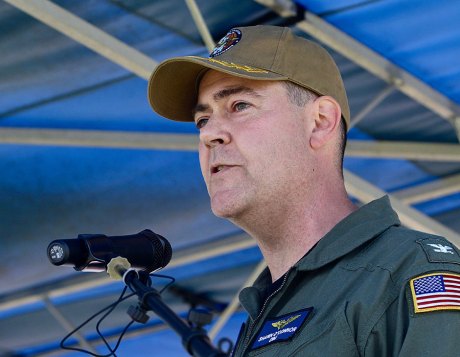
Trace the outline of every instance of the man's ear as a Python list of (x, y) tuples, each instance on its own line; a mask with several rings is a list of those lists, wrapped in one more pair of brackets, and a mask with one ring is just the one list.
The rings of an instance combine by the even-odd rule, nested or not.
[(340, 106), (336, 100), (329, 96), (320, 96), (315, 101), (314, 127), (311, 134), (310, 140), (310, 144), (313, 149), (317, 149), (323, 146), (333, 138), (336, 130), (339, 126), (341, 119), (341, 110)]

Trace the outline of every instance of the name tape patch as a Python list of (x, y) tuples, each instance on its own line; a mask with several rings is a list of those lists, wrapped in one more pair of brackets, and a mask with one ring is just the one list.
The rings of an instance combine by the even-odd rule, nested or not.
[(440, 272), (420, 276), (410, 280), (410, 287), (411, 289), (415, 313), (421, 313), (442, 310), (460, 310), (460, 275), (446, 272)]
[(290, 313), (272, 320), (267, 320), (262, 327), (253, 344), (251, 350), (256, 349), (267, 345), (292, 339), (310, 314), (313, 309), (313, 307)]

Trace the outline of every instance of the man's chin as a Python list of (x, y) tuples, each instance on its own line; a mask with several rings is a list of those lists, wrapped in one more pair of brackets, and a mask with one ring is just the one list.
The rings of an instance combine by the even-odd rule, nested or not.
[(224, 197), (214, 197), (211, 201), (211, 208), (214, 215), (221, 218), (230, 219), (234, 218), (239, 215), (242, 209), (241, 204), (234, 199), (224, 199)]
[(227, 207), (218, 206), (218, 207), (211, 205), (211, 208), (214, 215), (221, 218), (230, 219), (235, 216), (235, 211), (233, 208)]

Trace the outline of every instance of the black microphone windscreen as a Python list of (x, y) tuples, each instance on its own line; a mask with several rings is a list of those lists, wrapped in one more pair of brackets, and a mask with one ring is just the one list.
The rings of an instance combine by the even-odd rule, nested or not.
[(163, 237), (147, 229), (144, 231), (131, 235), (109, 237), (101, 234), (81, 234), (75, 239), (68, 239), (56, 240), (50, 243), (47, 250), (47, 254), (51, 263), (55, 265), (71, 265), (77, 270), (105, 271), (111, 259), (119, 256), (127, 259), (133, 268), (140, 269), (150, 272), (163, 268), (170, 262), (172, 255), (172, 249), (170, 243)]

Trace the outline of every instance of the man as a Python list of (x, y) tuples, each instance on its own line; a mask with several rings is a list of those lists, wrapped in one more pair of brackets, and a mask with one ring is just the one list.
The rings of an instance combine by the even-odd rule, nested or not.
[(213, 212), (218, 216), (227, 218), (250, 234), (258, 243), (268, 266), (252, 287), (245, 288), (240, 294), (240, 302), (250, 316), (243, 326), (234, 353), (239, 356), (456, 356), (460, 350), (460, 256), (457, 248), (443, 238), (409, 230), (401, 225), (386, 196), (359, 208), (350, 201), (345, 190), (342, 172), (345, 133), (350, 121), (348, 102), (340, 74), (333, 60), (325, 50), (316, 44), (296, 36), (289, 29), (269, 26), (234, 28), (219, 42), (209, 58), (185, 57), (167, 60), (158, 66), (149, 81), (149, 98), (154, 111), (167, 118), (182, 121), (194, 121), (200, 133), (199, 155), (201, 168), (209, 193)]

